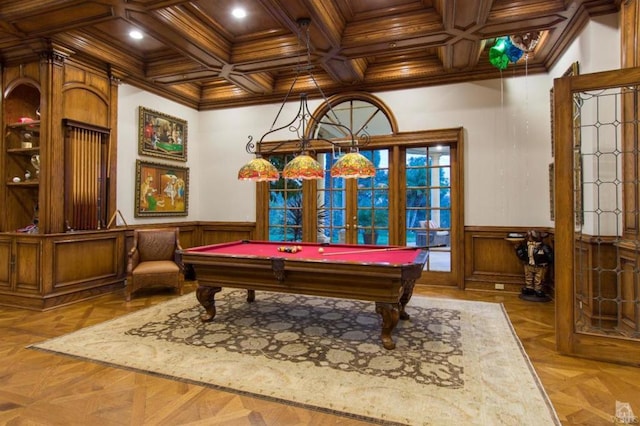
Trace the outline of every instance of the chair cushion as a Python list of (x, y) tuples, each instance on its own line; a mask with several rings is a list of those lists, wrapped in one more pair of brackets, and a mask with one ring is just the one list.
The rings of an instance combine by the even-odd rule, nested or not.
[(148, 274), (155, 274), (174, 273), (179, 272), (179, 266), (175, 262), (166, 260), (162, 260), (160, 261), (148, 261), (139, 263), (138, 265), (132, 272), (133, 275)]

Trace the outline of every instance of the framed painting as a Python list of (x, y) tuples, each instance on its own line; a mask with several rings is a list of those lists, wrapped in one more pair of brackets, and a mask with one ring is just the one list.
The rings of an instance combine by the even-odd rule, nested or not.
[(188, 128), (187, 121), (159, 112), (139, 106), (139, 118), (138, 151), (140, 155), (146, 155), (187, 162), (188, 132)]
[(170, 216), (188, 216), (189, 168), (136, 160), (135, 217)]

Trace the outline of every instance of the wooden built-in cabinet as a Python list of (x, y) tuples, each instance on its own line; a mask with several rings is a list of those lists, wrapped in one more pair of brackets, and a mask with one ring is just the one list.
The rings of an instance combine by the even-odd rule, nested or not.
[[(0, 206), (0, 305), (43, 310), (124, 288), (125, 280), (126, 239), (124, 230), (103, 230), (107, 220), (116, 210), (117, 81), (110, 73), (109, 67), (86, 63), (72, 58), (72, 52), (46, 41), (29, 57), (22, 52), (16, 59), (9, 53), (4, 56), (1, 72), (2, 96), (1, 110), (2, 130), (0, 137)], [(83, 155), (86, 148), (97, 154), (88, 162)], [(86, 175), (92, 176), (99, 184), (87, 183)], [(74, 132), (89, 133), (87, 138), (76, 137)]]

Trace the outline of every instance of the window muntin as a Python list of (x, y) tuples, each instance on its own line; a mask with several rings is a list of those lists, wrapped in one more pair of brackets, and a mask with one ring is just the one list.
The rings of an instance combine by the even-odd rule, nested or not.
[(406, 219), (406, 240), (408, 245), (424, 246), (429, 249), (431, 253), (429, 262), (427, 266), (430, 270), (451, 271), (451, 183), (450, 148), (443, 146), (425, 147), (407, 149), (405, 169)]
[[(270, 182), (269, 189), (268, 237), (270, 241), (276, 241), (299, 242), (303, 240), (303, 189), (301, 181), (285, 179), (281, 177), (278, 181)], [(281, 172), (286, 164), (294, 155), (280, 155), (268, 158), (276, 167)]]

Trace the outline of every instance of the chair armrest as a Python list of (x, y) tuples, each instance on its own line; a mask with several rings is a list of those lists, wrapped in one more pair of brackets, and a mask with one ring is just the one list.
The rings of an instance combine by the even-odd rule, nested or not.
[(131, 274), (132, 272), (139, 263), (139, 252), (136, 247), (133, 247), (128, 254), (127, 270), (127, 274)]
[(174, 253), (174, 261), (178, 266), (181, 272), (184, 272), (184, 265), (181, 252), (182, 248), (178, 245), (178, 247)]

